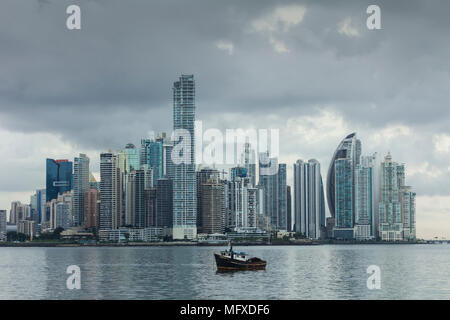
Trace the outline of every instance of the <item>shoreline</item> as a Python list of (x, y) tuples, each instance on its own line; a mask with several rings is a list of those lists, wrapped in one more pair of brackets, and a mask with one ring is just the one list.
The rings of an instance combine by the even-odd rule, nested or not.
[[(187, 247), (185, 246), (194, 247), (216, 247), (218, 246), (225, 247), (229, 245), (225, 243), (209, 243), (187, 242), (183, 242), (142, 242), (120, 243), (86, 243), (42, 242), (7, 243), (9, 242), (0, 243), (0, 248), (5, 247), (25, 247), (29, 248), (34, 247), (66, 247), (64, 248), (73, 247)], [(391, 242), (373, 241), (361, 242), (351, 241), (353, 242), (345, 241), (324, 241), (296, 242), (278, 241), (270, 243), (250, 242), (236, 242), (232, 244), (235, 246), (311, 246), (334, 245), (404, 245), (427, 244), (433, 244), (435, 243), (421, 242), (417, 241), (413, 242)]]

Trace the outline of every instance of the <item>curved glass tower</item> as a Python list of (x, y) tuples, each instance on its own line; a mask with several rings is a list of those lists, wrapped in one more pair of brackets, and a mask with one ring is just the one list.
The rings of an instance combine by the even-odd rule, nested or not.
[(354, 165), (359, 164), (361, 152), (361, 144), (360, 140), (356, 139), (356, 133), (351, 133), (342, 140), (335, 151), (331, 160), (327, 175), (327, 186), (326, 190), (327, 194), (327, 200), (330, 213), (333, 218), (335, 217), (336, 209), (336, 178), (335, 166), (336, 160), (343, 159), (351, 160), (350, 162), (352, 166), (351, 170), (356, 166)]

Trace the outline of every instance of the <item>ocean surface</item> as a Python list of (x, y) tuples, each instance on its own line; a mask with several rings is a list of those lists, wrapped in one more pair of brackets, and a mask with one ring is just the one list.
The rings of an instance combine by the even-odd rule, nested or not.
[[(450, 299), (450, 244), (435, 245), (347, 245), (234, 247), (239, 251), (244, 251), (268, 261), (267, 271), (244, 271), (228, 273), (217, 273), (213, 253), (225, 247), (94, 247), (52, 248), (0, 248), (0, 299)], [(69, 276), (66, 272), (68, 265), (78, 265), (81, 271), (81, 289), (69, 290), (65, 283)], [(379, 266), (381, 288), (369, 290), (367, 286), (367, 268), (372, 265)]]

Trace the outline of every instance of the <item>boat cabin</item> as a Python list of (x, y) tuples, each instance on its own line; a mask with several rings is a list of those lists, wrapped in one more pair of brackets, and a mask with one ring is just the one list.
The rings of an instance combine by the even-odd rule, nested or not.
[(242, 261), (246, 261), (247, 259), (247, 254), (244, 252), (235, 252), (231, 250), (226, 250), (221, 252), (222, 255), (229, 258)]

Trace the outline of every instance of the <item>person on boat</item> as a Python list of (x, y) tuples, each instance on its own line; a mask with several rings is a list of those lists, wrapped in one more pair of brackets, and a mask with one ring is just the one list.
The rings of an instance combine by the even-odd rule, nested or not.
[(231, 241), (229, 241), (230, 255), (231, 259), (235, 258), (234, 257), (234, 253), (232, 249), (232, 245)]

